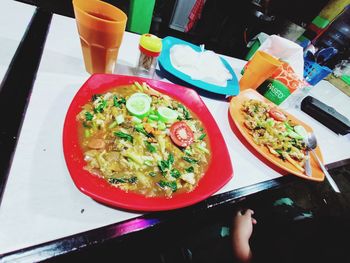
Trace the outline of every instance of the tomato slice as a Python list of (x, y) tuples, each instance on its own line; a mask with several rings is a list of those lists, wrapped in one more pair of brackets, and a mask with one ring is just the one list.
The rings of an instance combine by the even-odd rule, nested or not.
[(194, 136), (193, 132), (189, 126), (184, 122), (183, 121), (180, 121), (173, 123), (171, 127), (170, 128), (170, 136), (173, 142), (177, 145), (181, 147), (186, 147), (190, 145), (194, 142)]
[(287, 118), (282, 112), (275, 108), (271, 108), (269, 111), (269, 113), (270, 117), (271, 117), (276, 120), (279, 121), (283, 122), (283, 121), (287, 120)]

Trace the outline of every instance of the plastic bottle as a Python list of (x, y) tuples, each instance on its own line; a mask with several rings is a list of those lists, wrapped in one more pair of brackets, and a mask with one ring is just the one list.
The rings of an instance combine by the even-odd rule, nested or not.
[(138, 70), (138, 75), (146, 77), (153, 78), (157, 64), (158, 57), (162, 49), (162, 43), (161, 39), (154, 35), (150, 34), (145, 34), (141, 36), (139, 44), (140, 54), (137, 70)]

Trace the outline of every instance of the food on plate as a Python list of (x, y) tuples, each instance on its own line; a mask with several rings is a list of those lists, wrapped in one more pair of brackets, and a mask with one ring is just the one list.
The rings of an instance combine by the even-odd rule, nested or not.
[(206, 171), (211, 157), (210, 145), (203, 126), (199, 119), (183, 104), (153, 89), (145, 83), (140, 84), (136, 82), (134, 84), (115, 88), (103, 94), (95, 94), (89, 102), (82, 106), (82, 111), (76, 116), (79, 123), (79, 139), (83, 152), (87, 170), (91, 173), (101, 177), (111, 184), (125, 191), (132, 191), (150, 197), (161, 196), (170, 197), (175, 193), (187, 192), (191, 191), (197, 186), (199, 181)]
[(191, 48), (191, 46), (178, 44), (171, 47), (170, 52), (170, 60), (173, 66), (179, 71), (189, 76), (194, 80), (199, 80), (215, 85), (225, 87), (227, 86), (227, 81), (232, 79), (232, 76), (228, 70), (224, 65), (221, 60), (219, 56), (212, 51), (206, 51), (198, 52)]
[(270, 153), (280, 158), (289, 162), (296, 167), (299, 171), (304, 172), (304, 166), (306, 158), (305, 152), (306, 148), (305, 140), (307, 133), (304, 127), (300, 125), (293, 124), (284, 113), (278, 110), (277, 108), (258, 100), (251, 99), (244, 102), (241, 109), (245, 119), (244, 124), (248, 129), (253, 138), (253, 140), (257, 145), (261, 145), (267, 147)]

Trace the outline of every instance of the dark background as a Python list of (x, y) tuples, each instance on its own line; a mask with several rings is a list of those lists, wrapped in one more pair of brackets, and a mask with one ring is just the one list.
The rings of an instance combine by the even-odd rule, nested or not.
[[(277, 34), (283, 30), (287, 22), (291, 22), (304, 27), (312, 21), (318, 14), (323, 7), (327, 4), (328, 0), (269, 0), (261, 1), (263, 7), (260, 8), (253, 4), (251, 0), (207, 0), (203, 10), (201, 18), (190, 32), (186, 33), (170, 29), (169, 25), (176, 0), (156, 0), (152, 24), (150, 31), (160, 37), (164, 37), (169, 35), (181, 38), (196, 44), (205, 44), (206, 48), (214, 50), (215, 52), (240, 58), (244, 58), (247, 52), (246, 42), (260, 32), (264, 32), (268, 34)], [(43, 8), (52, 12), (72, 17), (74, 16), (71, 0), (20, 0), (23, 2), (35, 5)], [(128, 14), (130, 0), (104, 0), (118, 7)], [(266, 14), (275, 17), (274, 21), (268, 22), (253, 15), (253, 10), (259, 10)]]

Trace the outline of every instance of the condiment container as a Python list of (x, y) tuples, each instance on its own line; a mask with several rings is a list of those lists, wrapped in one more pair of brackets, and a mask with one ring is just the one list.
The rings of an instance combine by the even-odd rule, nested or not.
[(138, 65), (138, 74), (142, 76), (153, 78), (157, 64), (158, 57), (162, 49), (162, 43), (161, 39), (154, 35), (150, 34), (143, 34), (140, 39), (139, 45), (140, 55)]

